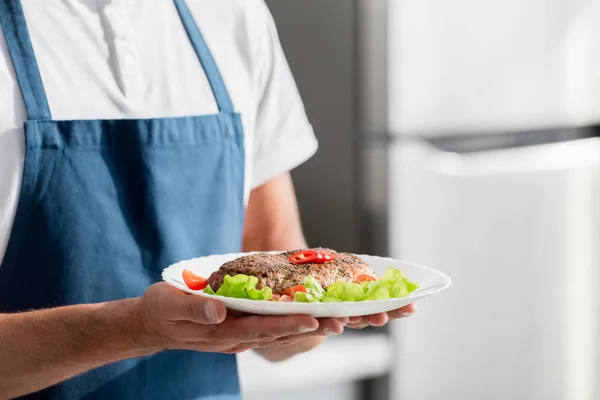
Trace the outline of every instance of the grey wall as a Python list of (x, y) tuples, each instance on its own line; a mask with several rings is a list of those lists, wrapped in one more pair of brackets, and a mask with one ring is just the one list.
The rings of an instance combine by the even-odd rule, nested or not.
[(355, 2), (350, 0), (266, 0), (277, 25), (282, 45), (302, 96), (307, 112), (320, 144), (319, 152), (308, 162), (296, 169), (293, 173), (305, 233), (310, 245), (329, 246), (342, 251), (352, 251), (356, 249), (358, 223), (356, 218), (354, 192), (356, 180), (353, 176), (355, 159), (353, 151), (353, 140), (355, 136), (356, 69), (355, 54)]

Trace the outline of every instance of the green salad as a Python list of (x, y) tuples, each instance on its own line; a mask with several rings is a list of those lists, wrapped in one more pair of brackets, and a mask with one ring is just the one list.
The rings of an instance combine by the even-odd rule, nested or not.
[(222, 284), (216, 292), (208, 285), (203, 292), (213, 295), (254, 300), (275, 301), (281, 301), (285, 298), (289, 297), (288, 301), (308, 303), (325, 302), (352, 302), (374, 300), (380, 300), (405, 297), (418, 288), (418, 284), (409, 280), (399, 269), (389, 268), (380, 279), (365, 281), (359, 283), (341, 282), (335, 282), (325, 290), (312, 276), (308, 276), (302, 284), (286, 290), (288, 295), (282, 296), (273, 293), (272, 288), (266, 287), (257, 290), (258, 278), (251, 276), (240, 274), (232, 276), (226, 275)]

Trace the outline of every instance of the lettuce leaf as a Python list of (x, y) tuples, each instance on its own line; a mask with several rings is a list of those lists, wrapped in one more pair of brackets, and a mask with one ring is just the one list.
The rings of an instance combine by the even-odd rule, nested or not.
[(328, 301), (334, 301), (338, 300), (343, 301), (349, 301), (351, 302), (364, 300), (363, 299), (365, 295), (364, 287), (360, 284), (355, 283), (339, 282), (335, 282), (328, 287), (327, 291), (326, 298), (331, 299)]
[(321, 302), (325, 298), (326, 292), (322, 287), (319, 282), (315, 280), (312, 276), (309, 276), (304, 279), (303, 285), (307, 291), (306, 293), (302, 292), (296, 292), (294, 296), (294, 302)]
[(234, 276), (226, 275), (224, 278), (223, 283), (215, 293), (209, 285), (205, 288), (204, 292), (210, 294), (215, 294), (220, 296), (256, 300), (270, 300), (273, 296), (272, 289), (266, 286), (261, 289), (255, 289), (259, 279), (257, 277), (240, 274)]
[(384, 276), (380, 279), (381, 283), (385, 285), (390, 290), (390, 294), (392, 298), (405, 297), (411, 293), (419, 288), (419, 285), (415, 282), (410, 281), (400, 270), (393, 268), (388, 268)]
[(216, 294), (213, 289), (212, 289), (210, 285), (207, 285), (204, 290), (204, 293), (212, 295), (215, 295)]

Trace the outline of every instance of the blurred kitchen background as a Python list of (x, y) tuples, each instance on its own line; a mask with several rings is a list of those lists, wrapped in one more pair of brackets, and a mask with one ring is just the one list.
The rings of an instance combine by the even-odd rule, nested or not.
[(600, 255), (600, 0), (266, 0), (277, 23), (281, 40), (321, 146), (317, 156), (293, 172), (308, 243), (354, 252), (388, 255), (438, 268), (453, 277), (453, 286), (445, 292), (419, 303), (421, 312), (386, 329), (351, 332), (332, 339), (316, 351), (273, 366), (248, 353), (239, 357), (245, 399), (410, 400), (600, 400)]

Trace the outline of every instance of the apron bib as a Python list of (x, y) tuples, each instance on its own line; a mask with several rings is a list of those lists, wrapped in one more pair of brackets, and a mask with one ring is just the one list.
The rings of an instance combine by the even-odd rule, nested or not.
[[(52, 118), (19, 0), (1, 0), (0, 20), (28, 114), (24, 126), (26, 146), (24, 173), (16, 217), (0, 272), (0, 312), (14, 312), (31, 309), (107, 301), (142, 295), (148, 286), (160, 280), (163, 268), (177, 261), (205, 255), (240, 251), (243, 232), (244, 208), (244, 160), (243, 131), (240, 115), (236, 114), (220, 73), (184, 0), (174, 0), (179, 15), (210, 84), (220, 112), (214, 115), (136, 120), (90, 120), (56, 121)], [(33, 399), (240, 399), (235, 355), (180, 351), (168, 351), (153, 356), (114, 363), (26, 397)]]

